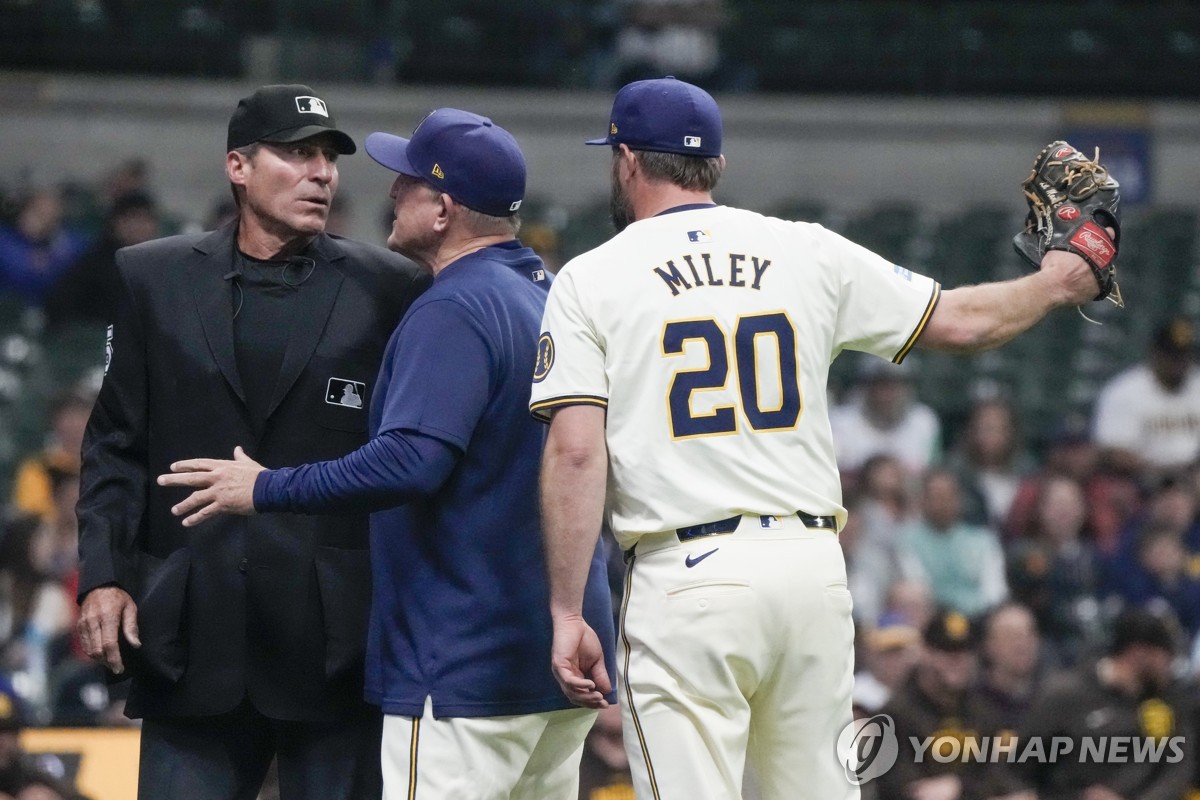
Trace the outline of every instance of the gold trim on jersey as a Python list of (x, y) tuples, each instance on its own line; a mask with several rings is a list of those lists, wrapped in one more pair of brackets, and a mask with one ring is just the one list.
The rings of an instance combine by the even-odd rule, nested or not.
[(900, 364), (915, 344), (924, 330), (936, 307), (940, 298), (941, 288), (940, 283), (934, 282), (932, 292), (925, 311), (916, 328), (903, 346), (892, 359), (893, 363)]
[(418, 717), (413, 719), (410, 747), (410, 762), (409, 783), (408, 800), (415, 800), (417, 785), (417, 764), (418, 750), (419, 730), (421, 719)]
[(624, 667), (622, 674), (625, 696), (636, 732), (641, 752), (645, 761), (647, 773), (651, 788), (653, 800), (661, 800), (654, 771), (642, 727), (633, 698), (629, 675), (631, 648), (626, 632), (626, 617), (630, 600), (633, 570), (637, 559), (635, 551), (630, 557), (626, 570), (623, 598), (620, 619), (620, 636), (625, 650)]
[(608, 408), (608, 399), (600, 396), (586, 395), (565, 395), (559, 397), (549, 398), (530, 405), (530, 413), (536, 419), (543, 422), (549, 422), (552, 416), (549, 412), (550, 410), (571, 405), (588, 405)]

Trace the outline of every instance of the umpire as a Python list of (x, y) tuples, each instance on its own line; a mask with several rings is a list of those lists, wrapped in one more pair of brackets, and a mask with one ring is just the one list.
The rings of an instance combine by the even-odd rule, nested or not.
[(425, 282), (411, 265), (388, 251), (324, 233), (338, 183), (337, 158), (355, 152), (355, 142), (337, 127), (328, 105), (307, 85), (266, 86), (240, 101), (229, 123), (225, 168), (239, 209), (236, 221), (214, 232), (165, 238), (118, 251), (119, 304), (108, 333), (106, 375), (84, 439), (80, 504), (80, 633), (85, 651), (117, 674), (133, 676), (126, 713), (143, 719), (138, 797), (148, 800), (253, 800), (273, 757), (277, 757), (282, 800), (379, 798), (381, 715), (362, 700), (362, 674), (370, 588), (366, 515), (227, 517), (187, 530), (170, 514), (181, 493), (153, 487), (152, 478), (180, 457), (230, 454), (239, 442), (268, 463), (298, 463), (341, 456), (366, 442), (369, 399), (387, 336)]

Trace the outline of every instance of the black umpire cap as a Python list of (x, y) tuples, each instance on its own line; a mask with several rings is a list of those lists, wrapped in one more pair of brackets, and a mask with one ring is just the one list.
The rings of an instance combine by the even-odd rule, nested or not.
[(346, 155), (353, 154), (357, 148), (352, 138), (338, 129), (325, 101), (316, 96), (313, 89), (305, 85), (271, 85), (262, 87), (249, 96), (241, 99), (229, 122), (227, 141), (227, 152), (259, 142), (284, 143), (296, 142), (322, 133), (332, 134), (336, 152)]

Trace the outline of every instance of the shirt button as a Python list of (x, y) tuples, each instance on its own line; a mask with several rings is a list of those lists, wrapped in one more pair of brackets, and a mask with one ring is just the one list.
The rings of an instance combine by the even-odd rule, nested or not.
[(245, 574), (248, 568), (248, 560), (245, 558), (243, 558), (238, 565), (238, 569), (240, 573)]

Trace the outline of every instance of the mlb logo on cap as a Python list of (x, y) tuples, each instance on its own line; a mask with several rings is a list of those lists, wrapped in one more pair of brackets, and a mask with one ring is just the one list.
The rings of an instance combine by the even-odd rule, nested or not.
[(295, 98), (297, 109), (300, 113), (308, 113), (317, 114), (324, 117), (329, 117), (327, 108), (324, 102), (319, 98), (312, 96), (299, 96)]
[(321, 135), (329, 136), (337, 153), (352, 154), (357, 150), (354, 141), (346, 134), (338, 129), (326, 103), (314, 94), (310, 86), (299, 84), (262, 86), (252, 94), (241, 99), (229, 122), (227, 138), (227, 151), (241, 148), (258, 142), (277, 143), (290, 143)]
[(719, 109), (714, 99), (699, 87), (670, 76), (659, 79), (635, 81), (624, 86), (617, 94), (611, 111), (608, 137), (586, 141), (591, 145), (606, 145), (614, 147), (624, 144), (631, 149), (709, 158), (721, 156), (722, 123)]

